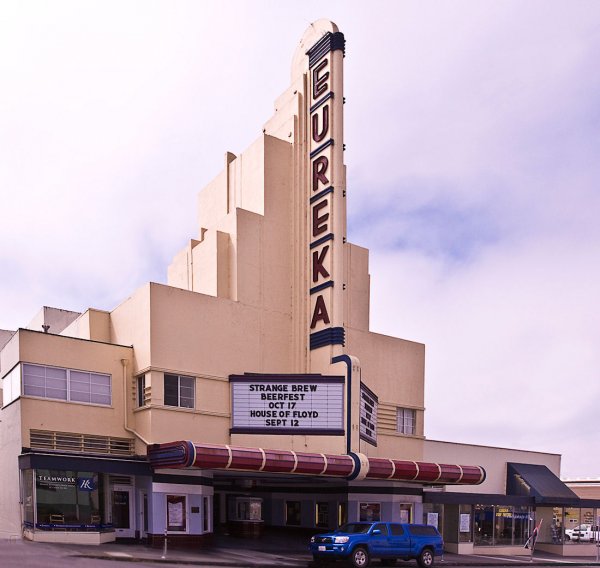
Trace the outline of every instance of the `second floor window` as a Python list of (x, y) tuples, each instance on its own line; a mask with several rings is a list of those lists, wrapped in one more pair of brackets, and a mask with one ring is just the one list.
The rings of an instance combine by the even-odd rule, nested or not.
[(180, 376), (181, 375), (164, 374), (164, 405), (169, 406), (188, 408), (194, 408), (195, 392), (195, 381), (194, 377)]
[(146, 383), (146, 379), (145, 375), (137, 376), (137, 406), (142, 407), (146, 405), (145, 393)]
[(23, 394), (51, 399), (106, 405), (111, 405), (111, 375), (104, 374), (23, 363)]
[(397, 408), (397, 429), (399, 433), (411, 435), (416, 435), (416, 411), (413, 409), (401, 408)]

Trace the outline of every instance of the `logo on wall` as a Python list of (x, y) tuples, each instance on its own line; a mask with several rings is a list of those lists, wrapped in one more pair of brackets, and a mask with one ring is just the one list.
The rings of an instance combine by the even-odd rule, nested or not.
[(93, 491), (96, 489), (96, 485), (93, 478), (77, 478), (77, 486), (79, 490), (84, 491)]

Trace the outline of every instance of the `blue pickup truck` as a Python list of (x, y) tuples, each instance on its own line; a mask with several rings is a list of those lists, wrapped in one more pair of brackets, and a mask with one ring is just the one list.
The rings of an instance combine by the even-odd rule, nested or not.
[(428, 525), (376, 522), (357, 522), (346, 524), (335, 532), (315, 535), (311, 538), (310, 550), (317, 565), (325, 561), (342, 560), (349, 561), (351, 565), (357, 568), (366, 568), (372, 559), (381, 559), (384, 564), (399, 559), (407, 560), (416, 559), (421, 568), (429, 568), (434, 564), (435, 556), (443, 554), (443, 539), (435, 527)]

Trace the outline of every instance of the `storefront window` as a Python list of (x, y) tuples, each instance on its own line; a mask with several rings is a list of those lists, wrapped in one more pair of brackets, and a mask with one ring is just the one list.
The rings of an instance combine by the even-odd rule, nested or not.
[(51, 528), (57, 525), (70, 525), (74, 527), (86, 527), (97, 526), (101, 524), (103, 515), (103, 505), (102, 474), (90, 472), (83, 472), (59, 470), (35, 470), (36, 488), (37, 524), (39, 528)]
[(566, 507), (564, 510), (564, 539), (566, 544), (570, 544), (578, 541), (573, 541), (572, 536), (575, 528), (579, 528), (580, 520), (580, 513), (579, 508)]
[(513, 514), (513, 506), (495, 506), (495, 535), (494, 544), (499, 545), (511, 545), (512, 543), (514, 523)]
[(475, 546), (523, 546), (530, 534), (531, 518), (531, 512), (527, 506), (518, 506), (504, 505), (490, 506), (476, 505), (474, 509), (473, 522), (473, 537)]
[(528, 506), (514, 506), (513, 523), (514, 523), (513, 534), (513, 544), (515, 545), (524, 546), (530, 534), (530, 526), (531, 514)]
[(29, 469), (22, 472), (23, 486), (23, 519), (26, 526), (32, 527), (34, 523), (34, 497), (33, 482), (34, 484), (33, 470)]
[(360, 503), (360, 514), (359, 521), (380, 521), (380, 507), (381, 509), (380, 503)]
[(475, 546), (491, 546), (495, 543), (493, 541), (494, 531), (494, 507), (492, 506), (476, 505), (474, 512), (474, 542)]
[(182, 495), (166, 495), (167, 503), (167, 530), (177, 532), (186, 532), (186, 497)]
[(232, 520), (243, 521), (258, 521), (262, 520), (262, 499), (258, 498), (242, 497), (237, 497), (235, 500), (235, 514)]
[(286, 501), (285, 505), (286, 507), (286, 525), (291, 526), (300, 526), (301, 522), (301, 505), (300, 501)]
[[(203, 497), (203, 532), (208, 532), (209, 530), (209, 498), (207, 497)], [(260, 516), (259, 514), (259, 518), (260, 520)], [(260, 511), (260, 506), (259, 509)]]
[(461, 504), (459, 507), (459, 542), (464, 543), (472, 542), (472, 506), (470, 505)]
[(595, 542), (600, 538), (600, 518), (597, 518), (599, 509), (589, 508), (564, 508), (564, 521), (563, 542), (566, 544), (575, 544)]
[(315, 509), (315, 522), (317, 527), (329, 527), (329, 502), (317, 502)]

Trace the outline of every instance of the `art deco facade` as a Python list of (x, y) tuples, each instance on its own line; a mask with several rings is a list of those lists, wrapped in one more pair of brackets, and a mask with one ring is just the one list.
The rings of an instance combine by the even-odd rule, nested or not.
[[(424, 345), (370, 332), (368, 251), (346, 240), (346, 173), (343, 158), (343, 81), (344, 37), (333, 23), (320, 20), (307, 30), (293, 58), (291, 85), (275, 103), (275, 112), (256, 141), (239, 157), (227, 152), (223, 171), (199, 194), (198, 231), (168, 267), (168, 284), (146, 283), (110, 312), (90, 309), (81, 314), (46, 307), (26, 328), (0, 334), (2, 387), (0, 517), (1, 528), (33, 540), (99, 543), (117, 538), (144, 538), (159, 544), (166, 530), (174, 544), (202, 544), (220, 527), (257, 536), (265, 525), (318, 530), (356, 519), (410, 520), (438, 524), (450, 550), (469, 552), (482, 545), (504, 552), (520, 550), (537, 516), (556, 526), (560, 506), (582, 504), (558, 479), (561, 456), (425, 440), (424, 433)], [(557, 483), (550, 492), (537, 490), (535, 482)], [(529, 489), (515, 485), (515, 479), (526, 479)], [(561, 546), (549, 533), (547, 546)]]

